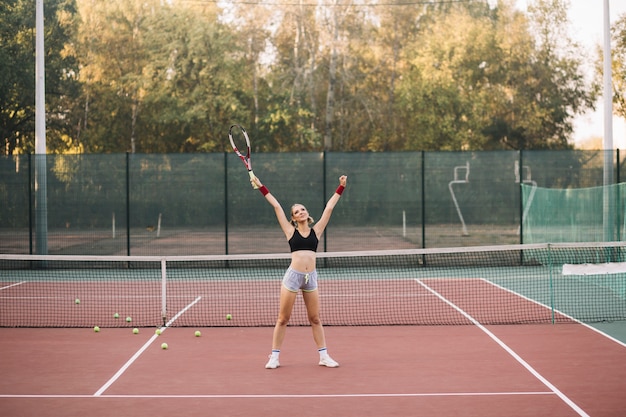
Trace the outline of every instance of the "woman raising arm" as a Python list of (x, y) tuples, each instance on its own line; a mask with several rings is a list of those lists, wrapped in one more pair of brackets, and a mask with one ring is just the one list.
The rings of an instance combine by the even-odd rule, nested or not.
[(346, 186), (348, 176), (342, 175), (339, 179), (339, 185), (334, 193), (328, 201), (318, 222), (313, 225), (314, 221), (303, 204), (294, 204), (291, 208), (291, 219), (288, 220), (283, 209), (278, 201), (261, 182), (258, 178), (253, 178), (251, 182), (256, 185), (269, 203), (274, 209), (279, 224), (290, 246), (291, 254), (291, 263), (283, 278), (281, 287), (279, 313), (273, 333), (272, 346), (272, 352), (266, 365), (267, 369), (274, 369), (280, 366), (279, 361), (280, 350), (285, 336), (286, 329), (298, 293), (301, 289), (307, 312), (308, 319), (311, 325), (314, 339), (320, 356), (319, 365), (330, 367), (340, 366), (328, 354), (323, 326), (319, 314), (319, 293), (317, 283), (316, 260), (316, 253), (319, 241), (318, 236), (322, 235), (330, 219), (333, 210), (340, 198)]

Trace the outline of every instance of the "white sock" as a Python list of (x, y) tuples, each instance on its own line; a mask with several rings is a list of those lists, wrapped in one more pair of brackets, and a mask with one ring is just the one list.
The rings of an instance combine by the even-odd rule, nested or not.
[(274, 358), (278, 358), (280, 353), (280, 350), (276, 349), (273, 349), (271, 353), (271, 357)]
[(328, 352), (326, 347), (318, 349), (318, 350), (320, 357), (321, 358), (329, 356)]

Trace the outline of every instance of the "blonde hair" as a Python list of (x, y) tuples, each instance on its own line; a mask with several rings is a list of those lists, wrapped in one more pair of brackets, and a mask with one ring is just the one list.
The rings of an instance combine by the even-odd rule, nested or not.
[[(298, 203), (296, 203), (292, 205), (290, 210), (290, 214), (293, 218), (293, 210), (295, 206), (301, 206), (305, 208), (305, 209), (307, 208), (303, 205)], [(307, 220), (309, 225), (313, 223), (314, 223), (314, 219), (310, 216), (309, 215)], [(295, 220), (291, 219), (290, 221), (293, 226), (297, 226), (297, 222)]]

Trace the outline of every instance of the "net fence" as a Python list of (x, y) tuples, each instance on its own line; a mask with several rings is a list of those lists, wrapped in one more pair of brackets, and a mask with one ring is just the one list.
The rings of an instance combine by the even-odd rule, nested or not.
[[(588, 322), (626, 320), (626, 242), (603, 243), (503, 245), (499, 246), (385, 251), (319, 253), (317, 262), (322, 322), (326, 325), (431, 325), (558, 323), (576, 320)], [(274, 326), (278, 311), (281, 280), (290, 261), (289, 255), (157, 256), (0, 255), (0, 327), (108, 327), (193, 326), (206, 327), (229, 326)], [(289, 325), (308, 325), (306, 309), (299, 295)], [(585, 269), (585, 264), (597, 267)]]
[[(380, 152), (304, 152), (254, 153), (254, 171), (287, 211), (294, 203), (302, 203), (317, 220), (343, 174), (348, 174), (348, 185), (320, 242), (323, 251), (408, 249), (573, 241), (581, 242), (622, 240), (623, 216), (612, 223), (615, 238), (607, 238), (588, 225), (582, 216), (593, 216), (597, 206), (588, 205), (564, 215), (559, 209), (561, 203), (537, 189), (578, 189), (605, 185), (604, 162), (608, 157), (615, 161), (613, 176), (617, 184), (622, 181), (626, 159), (623, 151), (546, 151)], [(0, 156), (0, 200), (3, 209), (0, 219), (0, 253), (67, 255), (156, 256), (276, 253), (289, 250), (272, 209), (258, 192), (251, 188), (246, 170), (233, 152), (189, 154), (85, 154)], [(577, 231), (567, 239), (559, 227), (540, 229), (541, 225), (564, 225), (564, 230)], [(554, 214), (549, 223), (542, 223), (541, 209)], [(34, 186), (38, 170), (44, 171), (47, 180)], [(615, 213), (623, 212), (623, 199), (616, 199)], [(527, 198), (522, 202), (521, 184), (528, 187)]]
[(525, 243), (599, 241), (620, 240), (626, 233), (626, 219), (623, 212), (626, 205), (626, 183), (602, 186), (581, 188), (545, 188), (526, 184), (522, 185), (524, 212), (522, 225), (524, 232)]

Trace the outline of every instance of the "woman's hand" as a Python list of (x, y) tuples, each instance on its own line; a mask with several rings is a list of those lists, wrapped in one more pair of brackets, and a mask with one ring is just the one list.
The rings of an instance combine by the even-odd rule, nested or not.
[(339, 177), (339, 184), (344, 187), (346, 186), (347, 182), (347, 176), (345, 175), (343, 175)]
[(257, 176), (254, 177), (250, 179), (251, 185), (254, 189), (261, 188), (263, 185)]

